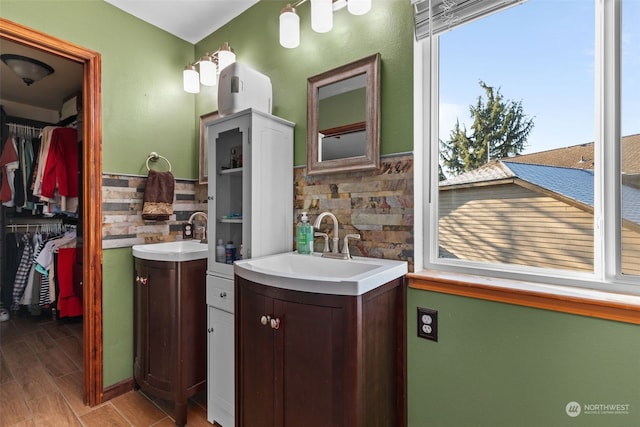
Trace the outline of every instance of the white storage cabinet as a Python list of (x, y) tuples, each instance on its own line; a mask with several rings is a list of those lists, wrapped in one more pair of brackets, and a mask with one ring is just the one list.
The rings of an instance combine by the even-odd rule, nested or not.
[(204, 127), (208, 159), (208, 234), (209, 254), (207, 268), (208, 342), (208, 422), (216, 422), (224, 427), (232, 427), (234, 423), (234, 302), (233, 265), (226, 262), (216, 262), (216, 246), (219, 239), (225, 244), (232, 240), (238, 257), (248, 258), (292, 251), (293, 209), (293, 123), (256, 110), (249, 109), (211, 121)]

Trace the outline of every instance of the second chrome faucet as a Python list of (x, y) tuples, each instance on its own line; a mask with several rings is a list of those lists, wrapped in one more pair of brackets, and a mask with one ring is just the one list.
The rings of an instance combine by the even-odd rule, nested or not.
[(337, 218), (333, 213), (326, 211), (318, 215), (313, 225), (314, 230), (319, 230), (323, 219), (327, 217), (331, 218), (333, 225), (332, 239), (333, 243), (331, 252), (329, 249), (328, 238), (328, 233), (315, 232), (315, 236), (321, 236), (325, 238), (325, 243), (322, 256), (325, 257), (340, 259), (351, 259), (348, 242), (350, 238), (360, 240), (360, 235), (356, 234), (345, 234), (342, 252), (339, 251), (339, 227)]

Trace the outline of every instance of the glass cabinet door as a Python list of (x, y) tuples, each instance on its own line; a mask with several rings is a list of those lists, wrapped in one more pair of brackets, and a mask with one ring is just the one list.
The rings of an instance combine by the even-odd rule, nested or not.
[[(244, 159), (244, 142), (248, 137), (247, 132), (243, 126), (225, 126), (221, 127), (214, 124), (208, 127), (209, 155), (209, 240), (210, 244), (209, 265), (222, 272), (232, 274), (232, 262), (241, 258), (243, 253), (243, 237)], [(225, 248), (224, 258), (218, 250), (220, 240)]]
[(243, 179), (242, 156), (243, 149), (242, 142), (243, 137), (241, 129), (236, 128), (217, 135), (215, 142), (217, 155), (216, 168), (216, 187), (217, 202), (215, 208), (216, 228), (216, 243), (221, 239), (225, 245), (232, 245), (235, 249), (235, 254), (231, 258), (227, 257), (225, 263), (232, 263), (235, 259), (239, 259), (243, 240), (242, 235), (243, 209), (242, 203), (243, 199)]

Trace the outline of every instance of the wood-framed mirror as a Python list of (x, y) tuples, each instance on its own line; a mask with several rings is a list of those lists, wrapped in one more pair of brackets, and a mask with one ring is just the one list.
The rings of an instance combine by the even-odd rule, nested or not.
[(345, 172), (374, 169), (379, 168), (379, 128), (380, 106), (380, 53), (370, 56), (308, 78), (307, 109), (307, 174), (311, 175), (338, 172)]

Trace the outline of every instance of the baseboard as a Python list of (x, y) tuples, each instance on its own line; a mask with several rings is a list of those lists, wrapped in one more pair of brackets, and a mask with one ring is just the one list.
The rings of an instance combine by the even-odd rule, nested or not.
[(105, 402), (124, 394), (134, 389), (134, 382), (133, 378), (128, 379), (112, 385), (103, 389), (103, 402)]

